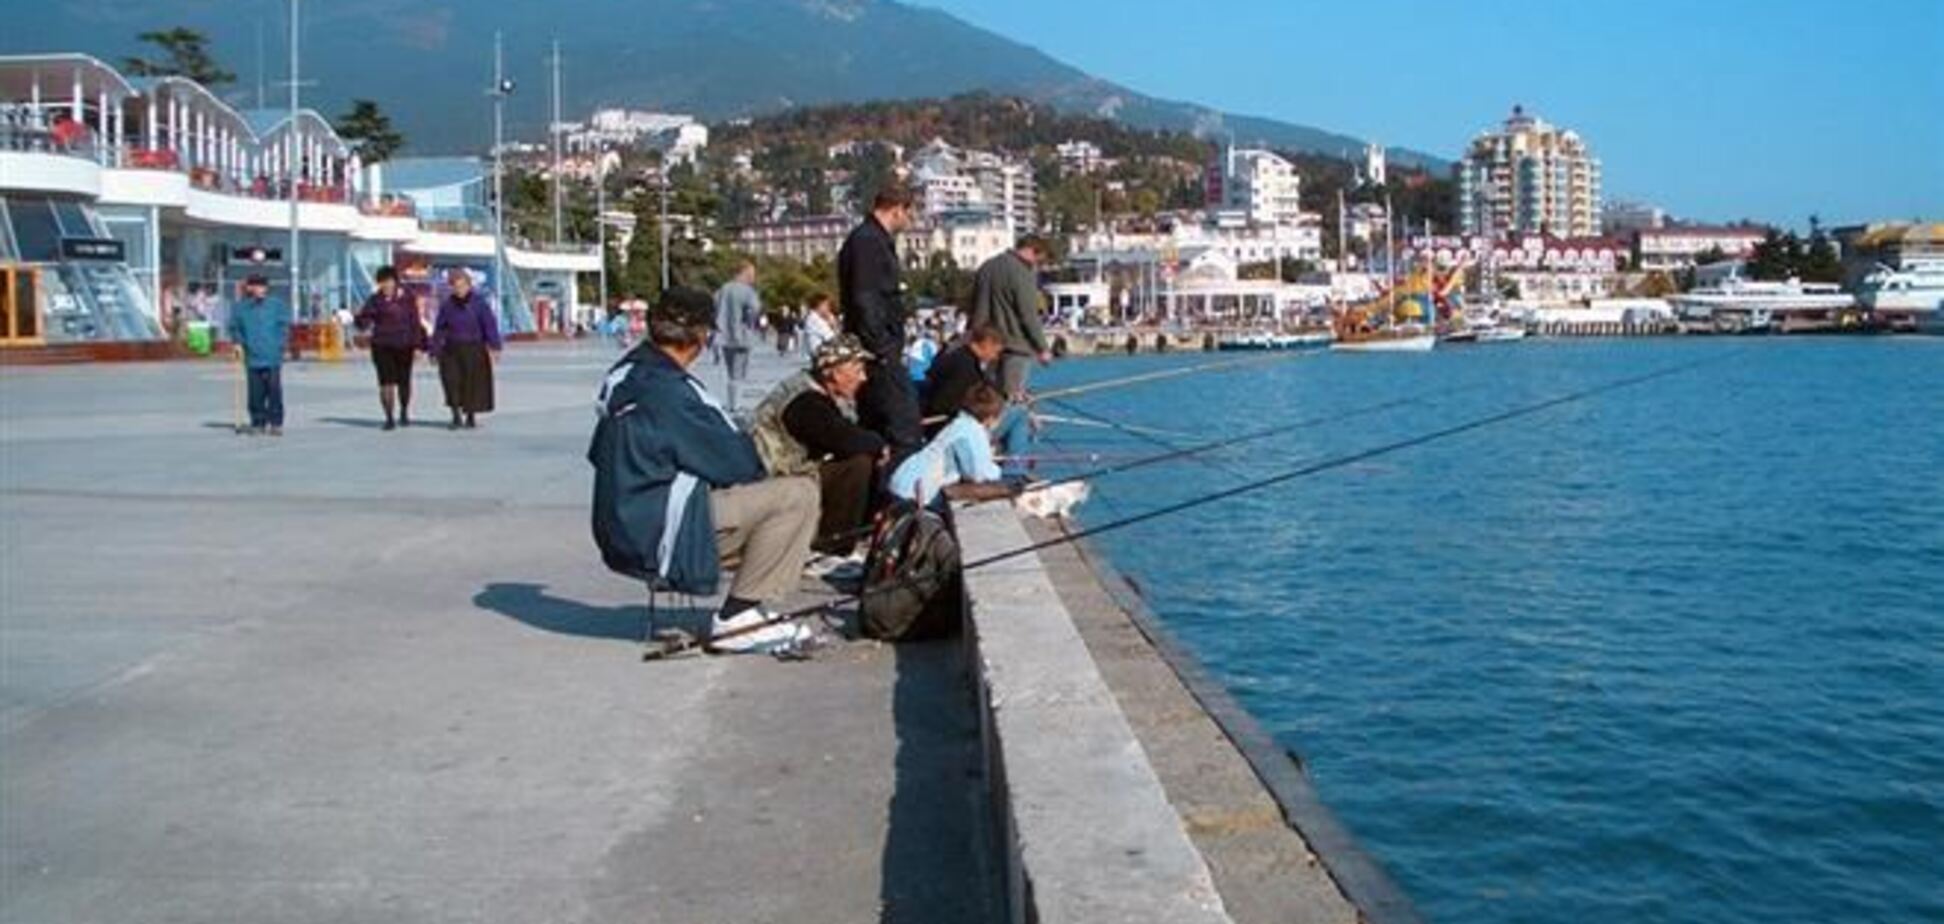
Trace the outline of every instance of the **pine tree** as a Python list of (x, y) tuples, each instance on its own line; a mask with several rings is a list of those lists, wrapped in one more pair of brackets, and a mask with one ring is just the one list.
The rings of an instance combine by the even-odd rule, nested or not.
[(1819, 230), (1813, 235), (1799, 268), (1799, 277), (1806, 282), (1838, 283), (1842, 280), (1844, 273), (1843, 265), (1832, 242), (1827, 234)]
[(208, 38), (201, 32), (182, 27), (176, 27), (168, 30), (143, 32), (137, 38), (142, 42), (154, 45), (166, 55), (166, 60), (155, 61), (134, 57), (125, 58), (123, 67), (131, 76), (183, 76), (211, 90), (235, 82), (237, 75), (220, 67), (208, 51)]
[(377, 102), (369, 99), (354, 99), (352, 109), (336, 119), (336, 130), (343, 139), (353, 144), (361, 161), (367, 165), (381, 163), (389, 159), (406, 144), (404, 136), (395, 130), (388, 115), (384, 113)]

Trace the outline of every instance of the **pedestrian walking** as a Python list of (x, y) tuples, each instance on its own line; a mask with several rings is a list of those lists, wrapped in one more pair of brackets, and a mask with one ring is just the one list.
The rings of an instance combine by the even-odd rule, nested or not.
[(426, 345), (426, 332), (419, 312), (417, 298), (398, 284), (396, 271), (390, 266), (383, 266), (375, 273), (376, 289), (354, 318), (357, 328), (370, 331), (370, 350), (378, 381), (381, 406), (385, 417), (384, 430), (390, 431), (399, 426), (410, 426), (409, 408), (412, 389), (412, 373), (416, 353)]
[[(740, 264), (734, 277), (717, 290), (714, 297), (716, 316), (716, 334), (723, 359), (727, 366), (729, 382), (735, 383), (746, 380), (750, 353), (757, 339), (755, 328), (762, 311), (760, 296), (754, 287), (756, 268), (752, 261), (745, 260)], [(733, 410), (735, 394), (733, 387), (728, 390)]]
[(281, 379), (281, 371), (291, 324), (290, 309), (282, 300), (268, 296), (268, 280), (259, 273), (245, 279), (245, 297), (231, 306), (227, 334), (242, 350), (247, 385), (249, 426), (242, 433), (281, 436), (285, 415)]
[(454, 269), (449, 276), (450, 293), (440, 306), (430, 341), (430, 352), (438, 361), (446, 403), (451, 412), (450, 429), (477, 427), (476, 415), (494, 410), (493, 358), (502, 350), (502, 340), (493, 308), (487, 299), (474, 288), (470, 274), (462, 269)]

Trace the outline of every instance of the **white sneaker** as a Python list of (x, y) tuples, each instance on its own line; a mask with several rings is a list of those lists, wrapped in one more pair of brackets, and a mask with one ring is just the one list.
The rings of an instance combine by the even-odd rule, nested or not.
[[(726, 620), (718, 616), (712, 619), (711, 640), (705, 647), (712, 652), (730, 654), (753, 653), (774, 653), (789, 650), (804, 640), (808, 628), (797, 622), (779, 623), (753, 628), (773, 619), (775, 615), (761, 606), (747, 609)], [(748, 630), (726, 638), (724, 636), (740, 630)]]

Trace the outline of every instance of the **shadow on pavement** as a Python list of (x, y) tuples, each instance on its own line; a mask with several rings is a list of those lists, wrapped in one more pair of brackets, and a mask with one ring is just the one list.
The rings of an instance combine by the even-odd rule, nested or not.
[(365, 429), (382, 429), (383, 421), (378, 419), (337, 417), (320, 417), (318, 422), (332, 425)]
[[(596, 606), (547, 594), (545, 585), (521, 583), (493, 583), (474, 596), (473, 602), (476, 607), (511, 618), (533, 628), (552, 633), (591, 638), (639, 642), (645, 637), (646, 621), (649, 615), (645, 598), (642, 604), (617, 606)], [(694, 632), (699, 627), (706, 627), (710, 612), (704, 609), (671, 607), (673, 600), (665, 596), (656, 614), (657, 628), (678, 627)]]
[(975, 700), (963, 664), (962, 640), (950, 639), (897, 644), (893, 708), (897, 747), (895, 780), (883, 853), (879, 924), (944, 924), (995, 920), (1003, 904), (990, 849), (987, 801)]

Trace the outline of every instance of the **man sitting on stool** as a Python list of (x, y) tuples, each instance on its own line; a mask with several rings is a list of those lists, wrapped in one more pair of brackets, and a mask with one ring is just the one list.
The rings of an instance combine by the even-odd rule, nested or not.
[(796, 588), (808, 555), (819, 509), (817, 482), (804, 476), (769, 479), (751, 438), (737, 430), (727, 413), (688, 370), (701, 355), (715, 321), (714, 303), (708, 294), (691, 288), (665, 291), (649, 321), (646, 340), (623, 357), (608, 374), (599, 401), (602, 417), (588, 454), (596, 470), (592, 527), (607, 566), (618, 572), (654, 582), (680, 593), (707, 595), (715, 592), (724, 558), (740, 559), (725, 602), (711, 624), (712, 651), (763, 652), (785, 649), (800, 641), (803, 627), (793, 624), (752, 629), (772, 618), (764, 603), (779, 600)]
[(855, 422), (854, 402), (867, 376), (866, 365), (873, 358), (854, 335), (844, 334), (822, 344), (814, 353), (809, 371), (784, 381), (759, 404), (755, 417), (755, 441), (772, 475), (814, 474), (819, 478), (821, 503), (819, 527), (812, 551), (839, 558), (849, 557), (855, 551), (872, 508), (877, 469), (887, 456), (885, 439)]

